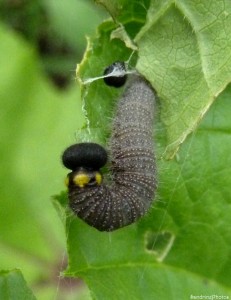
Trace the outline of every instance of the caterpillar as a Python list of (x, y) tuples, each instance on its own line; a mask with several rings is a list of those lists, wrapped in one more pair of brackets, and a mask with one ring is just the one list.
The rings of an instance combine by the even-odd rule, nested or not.
[[(154, 117), (155, 95), (154, 91), (147, 81), (140, 74), (133, 74), (127, 80), (124, 92), (121, 98), (118, 102), (116, 111), (112, 126), (112, 134), (109, 143), (109, 160), (107, 151), (100, 145), (93, 143), (81, 143), (73, 145), (67, 148), (62, 155), (63, 165), (72, 171), (67, 175), (66, 184), (68, 188), (69, 206), (76, 215), (90, 225), (101, 231), (112, 231), (131, 224), (143, 216), (148, 210), (153, 202), (157, 185), (156, 166), (153, 141), (153, 127)], [(111, 177), (110, 182), (104, 182), (103, 176), (100, 170), (108, 161)], [(113, 86), (113, 78), (111, 78), (109, 86)], [(115, 88), (119, 85), (116, 78)]]

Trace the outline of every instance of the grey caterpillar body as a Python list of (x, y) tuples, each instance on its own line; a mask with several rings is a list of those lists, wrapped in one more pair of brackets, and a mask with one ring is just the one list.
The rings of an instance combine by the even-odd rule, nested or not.
[[(109, 144), (110, 156), (110, 160), (111, 182), (105, 184), (102, 179), (102, 175), (99, 169), (104, 165), (107, 159), (107, 154), (103, 147), (92, 143), (85, 143), (73, 145), (66, 150), (63, 155), (63, 161), (64, 165), (72, 170), (68, 175), (67, 183), (68, 187), (69, 204), (74, 213), (90, 225), (101, 231), (112, 231), (130, 224), (137, 220), (146, 213), (153, 201), (157, 185), (155, 156), (153, 146), (153, 127), (155, 96), (154, 91), (146, 80), (138, 74), (130, 76), (124, 93), (118, 103), (116, 113), (113, 121), (112, 132)], [(94, 166), (91, 161), (99, 161), (98, 165)]]

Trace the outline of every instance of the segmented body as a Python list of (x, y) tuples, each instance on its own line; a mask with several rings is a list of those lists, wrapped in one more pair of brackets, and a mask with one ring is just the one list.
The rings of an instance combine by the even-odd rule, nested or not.
[(70, 206), (74, 212), (76, 214), (87, 223), (101, 231), (112, 231), (130, 224), (137, 220), (146, 213), (153, 201), (157, 184), (155, 158), (153, 140), (153, 123), (154, 117), (155, 95), (153, 90), (144, 78), (135, 74), (129, 81), (121, 98), (118, 103), (116, 112), (113, 123), (112, 134), (109, 145), (110, 158), (111, 182), (107, 183), (103, 182), (96, 186), (88, 186), (81, 188), (71, 185), (69, 187), (69, 194)]

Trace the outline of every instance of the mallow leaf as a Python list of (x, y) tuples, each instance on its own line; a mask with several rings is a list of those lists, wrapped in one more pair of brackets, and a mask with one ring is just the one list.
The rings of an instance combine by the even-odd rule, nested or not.
[[(229, 224), (231, 216), (231, 169), (231, 135), (230, 106), (231, 88), (228, 84), (231, 76), (229, 54), (231, 40), (229, 31), (231, 4), (227, 1), (203, 1), (197, 2), (183, 1), (139, 1), (139, 5), (145, 8), (142, 14), (137, 9), (138, 1), (100, 1), (112, 15), (114, 21), (107, 21), (100, 26), (96, 37), (90, 40), (85, 56), (77, 71), (80, 82), (102, 75), (104, 67), (117, 60), (129, 61), (129, 68), (136, 67), (152, 84), (158, 95), (155, 129), (155, 145), (158, 161), (159, 188), (157, 198), (148, 214), (137, 223), (110, 233), (98, 232), (67, 211), (66, 227), (69, 262), (65, 275), (82, 277), (87, 283), (94, 299), (187, 299), (194, 295), (215, 295), (231, 297), (231, 232)], [(106, 86), (101, 79), (83, 86), (83, 101), (86, 112), (89, 138), (105, 144), (108, 137), (117, 99), (122, 90), (116, 91)], [(128, 35), (137, 43), (138, 51), (134, 53), (122, 43), (122, 39), (110, 39), (113, 31), (122, 24)], [(59, 197), (61, 207), (66, 210), (67, 204), (66, 193)]]

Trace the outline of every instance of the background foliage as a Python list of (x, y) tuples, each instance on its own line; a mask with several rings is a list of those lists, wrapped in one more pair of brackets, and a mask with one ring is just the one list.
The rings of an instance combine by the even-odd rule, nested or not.
[[(81, 38), (88, 30), (89, 20), (94, 20), (97, 6), (87, 1), (45, 1), (11, 1), (1, 4), (2, 24), (0, 29), (1, 51), (0, 87), (2, 108), (1, 123), (2, 132), (1, 145), (2, 171), (0, 175), (2, 184), (0, 217), (1, 269), (21, 268), (28, 284), (38, 299), (51, 299), (54, 295), (58, 299), (79, 299), (80, 283), (58, 280), (58, 273), (66, 267), (66, 259), (63, 255), (65, 245), (64, 224), (66, 228), (68, 259), (67, 276), (84, 278), (94, 299), (189, 299), (190, 295), (231, 295), (231, 230), (230, 226), (231, 208), (231, 154), (230, 88), (231, 6), (230, 1), (149, 1), (114, 1), (98, 0), (112, 16), (113, 21), (109, 20), (100, 25), (96, 36), (89, 41), (89, 45), (77, 74), (82, 80), (101, 75), (104, 67), (116, 60), (130, 60), (130, 67), (137, 65), (138, 70), (147, 77), (158, 93), (155, 142), (158, 160), (159, 186), (157, 201), (149, 214), (138, 223), (109, 234), (98, 232), (67, 212), (66, 194), (62, 192), (55, 204), (63, 223), (59, 220), (50, 200), (50, 196), (59, 193), (66, 172), (58, 162), (65, 146), (75, 141), (75, 132), (79, 138), (105, 142), (110, 130), (110, 121), (119, 91), (114, 91), (104, 85), (102, 81), (97, 81), (82, 89), (83, 100), (90, 123), (91, 136), (87, 136), (83, 130), (80, 134), (76, 130), (84, 124), (78, 88), (70, 78), (83, 48)], [(22, 299), (33, 299), (20, 273), (14, 270), (1, 272), (0, 290), (6, 293), (5, 285), (12, 277), (21, 282)], [(48, 74), (59, 90), (51, 84), (44, 72)], [(9, 25), (21, 33), (16, 34), (8, 29)], [(137, 44), (139, 48), (138, 54), (133, 52)]]
[[(75, 72), (76, 64), (81, 58), (86, 45), (85, 34), (93, 33), (97, 24), (103, 17), (102, 12), (91, 1), (1, 1), (0, 6), (0, 97), (1, 115), (0, 120), (1, 144), (0, 151), (1, 155), (0, 240), (0, 270), (13, 270), (11, 276), (9, 272), (2, 273), (3, 279), (0, 283), (0, 291), (6, 294), (6, 285), (11, 286), (15, 290), (14, 278), (22, 276), (14, 271), (15, 267), (21, 270), (28, 284), (38, 299), (80, 299), (80, 294), (85, 294), (81, 280), (59, 280), (59, 274), (66, 266), (65, 245), (65, 235), (62, 222), (55, 210), (51, 202), (52, 195), (59, 193), (60, 189), (64, 187), (64, 180), (66, 173), (60, 162), (60, 156), (65, 147), (75, 141), (76, 128), (81, 128), (84, 120), (81, 109), (80, 94), (75, 78)], [(18, 292), (22, 299), (27, 299), (23, 292)], [(6, 274), (11, 280), (5, 281)]]

